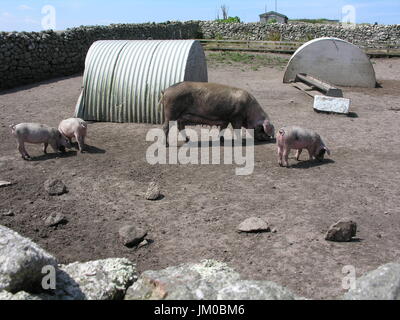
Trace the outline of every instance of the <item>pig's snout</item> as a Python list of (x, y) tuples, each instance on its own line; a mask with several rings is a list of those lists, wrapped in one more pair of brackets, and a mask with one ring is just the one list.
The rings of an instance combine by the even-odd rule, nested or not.
[(59, 151), (64, 152), (66, 152), (66, 148), (71, 148), (71, 144), (69, 140), (60, 132), (58, 132), (58, 147)]
[(265, 133), (269, 138), (273, 139), (275, 136), (275, 129), (273, 125), (269, 120), (265, 120), (263, 124), (263, 128)]

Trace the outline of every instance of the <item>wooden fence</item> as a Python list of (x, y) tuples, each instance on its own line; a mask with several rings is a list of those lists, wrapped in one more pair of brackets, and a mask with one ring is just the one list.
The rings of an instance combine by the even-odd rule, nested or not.
[[(268, 52), (292, 54), (306, 42), (282, 41), (262, 41), (240, 40), (231, 40), (199, 39), (200, 42), (205, 50), (218, 51), (241, 51)], [(400, 43), (396, 43), (383, 46), (379, 48), (371, 48), (366, 45), (359, 45), (359, 47), (365, 51), (368, 56), (400, 56)]]

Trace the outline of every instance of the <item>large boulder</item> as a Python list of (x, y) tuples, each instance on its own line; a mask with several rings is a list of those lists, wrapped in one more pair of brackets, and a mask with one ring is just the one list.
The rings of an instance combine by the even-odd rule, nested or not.
[(46, 299), (69, 300), (117, 300), (123, 298), (126, 290), (137, 278), (136, 266), (125, 258), (108, 258), (110, 259), (99, 260), (82, 263), (77, 262), (66, 265), (61, 265), (57, 273), (56, 283), (57, 283), (56, 289), (53, 295), (41, 296)]
[(272, 282), (266, 281), (248, 281), (240, 280), (240, 275), (224, 263), (212, 260), (205, 260), (198, 264), (184, 264), (157, 271), (145, 271), (139, 278), (127, 291), (125, 297), (126, 300), (139, 300), (143, 299), (162, 300), (200, 300), (233, 299), (257, 299), (261, 300), (268, 299), (295, 299), (296, 297), (288, 290)]
[(41, 290), (41, 281), (44, 276), (42, 273), (42, 267), (49, 265), (56, 266), (57, 263), (55, 258), (30, 240), (22, 236), (10, 229), (0, 225), (0, 290), (6, 290), (13, 293), (23, 290), (28, 291), (37, 291)]
[(0, 291), (0, 300), (42, 300), (39, 296), (30, 294), (24, 291), (20, 291), (14, 294), (4, 290), (5, 291)]
[(135, 300), (148, 299), (157, 300), (161, 299), (174, 300), (191, 300), (216, 299), (218, 290), (240, 279), (239, 274), (225, 264), (212, 260), (205, 260), (198, 264), (184, 264), (167, 268), (162, 270), (156, 271), (149, 270), (142, 273), (138, 280), (127, 290), (125, 300)]
[(218, 292), (217, 299), (220, 300), (291, 300), (298, 299), (290, 290), (275, 283), (270, 281), (260, 281), (243, 280), (235, 282), (231, 285), (224, 288)]
[(400, 300), (400, 263), (389, 263), (365, 274), (356, 280), (356, 285), (354, 289), (350, 289), (343, 297), (344, 300)]

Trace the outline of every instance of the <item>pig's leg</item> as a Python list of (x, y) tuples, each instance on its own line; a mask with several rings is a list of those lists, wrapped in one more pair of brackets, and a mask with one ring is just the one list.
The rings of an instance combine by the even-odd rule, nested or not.
[(18, 139), (18, 149), (23, 159), (26, 160), (31, 158), (29, 154), (27, 152), (25, 148), (24, 143), (21, 139)]
[(236, 130), (240, 130), (242, 127), (242, 121), (240, 120), (235, 120), (231, 122), (232, 126), (232, 127), (234, 130), (234, 137), (235, 135), (236, 139), (240, 139), (241, 137), (241, 130), (240, 132)]
[(49, 141), (49, 143), (53, 150), (57, 153), (61, 152), (59, 151), (57, 143), (54, 141)]
[(44, 143), (43, 150), (44, 154), (47, 154), (47, 151), (48, 143)]
[(77, 140), (80, 153), (84, 152), (83, 151), (84, 145), (84, 137), (80, 135), (76, 134), (75, 135), (75, 139)]
[(296, 153), (296, 160), (299, 161), (299, 158), (302, 152), (302, 149), (298, 149)]
[(282, 161), (283, 151), (282, 147), (278, 145), (278, 162), (279, 166), (282, 166)]
[(291, 149), (285, 148), (284, 147), (283, 154), (283, 166), (287, 167), (289, 166), (288, 162), (288, 158), (290, 150)]
[(229, 123), (230, 122), (227, 122), (220, 126), (220, 131), (219, 136), (220, 142), (224, 142), (224, 136), (222, 135), (222, 131), (226, 129), (228, 127)]
[(179, 121), (178, 122), (178, 131), (181, 132), (182, 132), (182, 134), (185, 138), (185, 139), (186, 144), (189, 140), (189, 136), (188, 138), (185, 131), (185, 122), (181, 120)]
[(314, 153), (314, 149), (312, 148), (308, 148), (307, 151), (308, 149), (309, 159), (309, 160), (313, 160), (314, 156), (313, 158)]
[(167, 148), (169, 145), (168, 141), (169, 127), (169, 121), (167, 120), (165, 120), (163, 127), (163, 129), (165, 137), (165, 142)]

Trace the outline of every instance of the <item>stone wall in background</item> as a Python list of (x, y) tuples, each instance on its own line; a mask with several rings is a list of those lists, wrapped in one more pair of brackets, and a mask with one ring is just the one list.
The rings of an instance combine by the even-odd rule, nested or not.
[(344, 27), (340, 24), (313, 24), (307, 23), (285, 24), (245, 23), (218, 23), (214, 21), (203, 21), (199, 24), (201, 33), (205, 39), (223, 39), (246, 40), (283, 41), (307, 41), (321, 37), (336, 37), (358, 45), (366, 44), (371, 48), (385, 46), (389, 43), (396, 43), (400, 46), (400, 25), (356, 25), (355, 28)]
[(189, 21), (187, 22), (176, 22), (136, 24), (121, 24), (106, 26), (84, 26), (59, 32), (48, 31), (40, 32), (0, 32), (0, 89), (10, 88), (21, 85), (61, 76), (71, 75), (83, 71), (86, 54), (92, 43), (97, 40), (104, 40), (119, 39), (126, 40), (155, 39), (191, 39), (196, 38), (215, 39), (223, 39), (305, 41), (324, 36), (337, 37), (351, 42), (358, 45), (366, 44), (370, 47), (374, 48), (400, 42), (400, 25), (358, 25), (354, 28), (345, 28), (338, 24), (308, 24), (304, 23), (294, 24), (238, 23), (220, 23), (213, 21)]
[(35, 82), (60, 76), (67, 76), (83, 71), (86, 54), (92, 43), (97, 40), (111, 40), (116, 39), (131, 40), (154, 39), (190, 39), (197, 38), (199, 29), (198, 22), (166, 22), (168, 23), (124, 24), (105, 26), (84, 26), (59, 32), (48, 31), (40, 32), (0, 32), (0, 89), (11, 88), (16, 86)]

